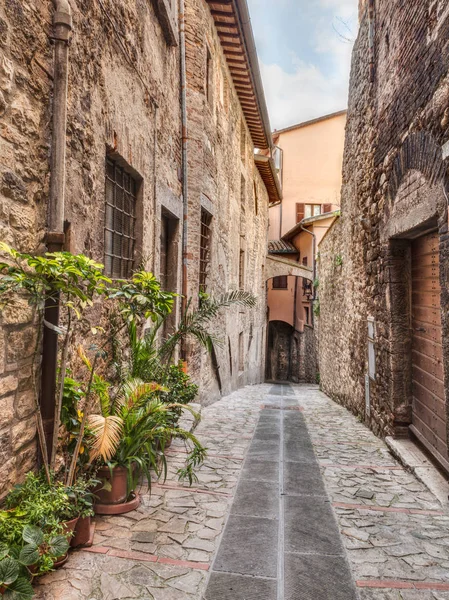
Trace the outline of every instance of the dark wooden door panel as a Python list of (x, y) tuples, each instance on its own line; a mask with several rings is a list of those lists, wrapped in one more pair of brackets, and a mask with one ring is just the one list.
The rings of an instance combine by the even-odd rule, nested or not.
[(411, 321), (412, 333), (412, 378), (413, 400), (413, 429), (437, 458), (442, 457), (446, 462), (449, 458), (447, 443), (445, 397), (444, 383), (441, 318), (441, 290), (439, 276), (439, 241), (437, 232), (418, 239), (412, 243), (412, 317)]

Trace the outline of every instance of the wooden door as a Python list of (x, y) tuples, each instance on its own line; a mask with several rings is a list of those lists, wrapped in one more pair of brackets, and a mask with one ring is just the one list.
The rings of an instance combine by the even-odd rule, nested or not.
[(446, 415), (442, 350), (441, 307), (440, 301), (441, 291), (439, 275), (439, 236), (436, 232), (419, 238), (412, 243), (412, 371), (413, 407), (412, 430), (420, 440), (441, 463), (449, 462), (446, 427)]

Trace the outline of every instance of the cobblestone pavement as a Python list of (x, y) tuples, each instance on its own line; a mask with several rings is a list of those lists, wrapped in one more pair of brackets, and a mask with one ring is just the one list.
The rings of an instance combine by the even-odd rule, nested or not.
[[(244, 388), (203, 410), (203, 419), (196, 433), (209, 450), (208, 458), (198, 474), (200, 480), (190, 489), (176, 480), (175, 471), (183, 462), (183, 447), (175, 441), (170, 451), (170, 469), (166, 484), (153, 486), (151, 495), (142, 487), (142, 504), (138, 510), (123, 516), (98, 518), (93, 548), (73, 552), (63, 568), (42, 578), (36, 589), (36, 600), (176, 600), (201, 599), (204, 595), (246, 456), (263, 407), (263, 415), (279, 413), (282, 400), (284, 420), (299, 410), (304, 418), (337, 520), (351, 570), (361, 600), (449, 600), (449, 515), (427, 489), (392, 458), (385, 445), (343, 408), (332, 402), (314, 386), (277, 386), (261, 385)], [(332, 595), (305, 597), (301, 590), (297, 595), (285, 596), (285, 600), (336, 600)], [(228, 597), (218, 595), (207, 600), (220, 600)], [(247, 600), (236, 595), (232, 600)], [(277, 568), (284, 568), (282, 560)]]

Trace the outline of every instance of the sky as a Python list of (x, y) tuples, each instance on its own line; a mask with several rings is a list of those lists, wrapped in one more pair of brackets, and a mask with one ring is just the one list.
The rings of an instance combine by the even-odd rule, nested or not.
[(352, 45), (357, 35), (358, 19), (358, 0), (248, 0), (254, 34), (259, 57), (260, 66), (272, 129), (279, 129), (346, 108), (347, 102)]

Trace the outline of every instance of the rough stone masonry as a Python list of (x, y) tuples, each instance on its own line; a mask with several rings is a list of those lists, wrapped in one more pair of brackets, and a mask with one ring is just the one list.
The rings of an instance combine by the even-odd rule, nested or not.
[[(411, 278), (410, 255), (412, 240), (430, 231), (438, 231), (441, 296), (440, 308), (443, 340), (444, 389), (447, 397), (449, 366), (449, 300), (447, 288), (449, 256), (447, 214), (447, 163), (441, 148), (449, 139), (449, 93), (448, 58), (449, 7), (445, 1), (425, 0), (395, 1), (371, 0), (361, 3), (360, 29), (353, 56), (343, 177), (341, 217), (320, 245), (319, 275), (320, 283), (320, 368), (323, 390), (367, 421), (377, 434), (404, 435), (413, 419), (412, 402), (412, 345), (410, 285)], [(368, 372), (368, 317), (375, 323), (374, 356), (375, 377), (371, 378), (367, 409), (365, 379)]]

